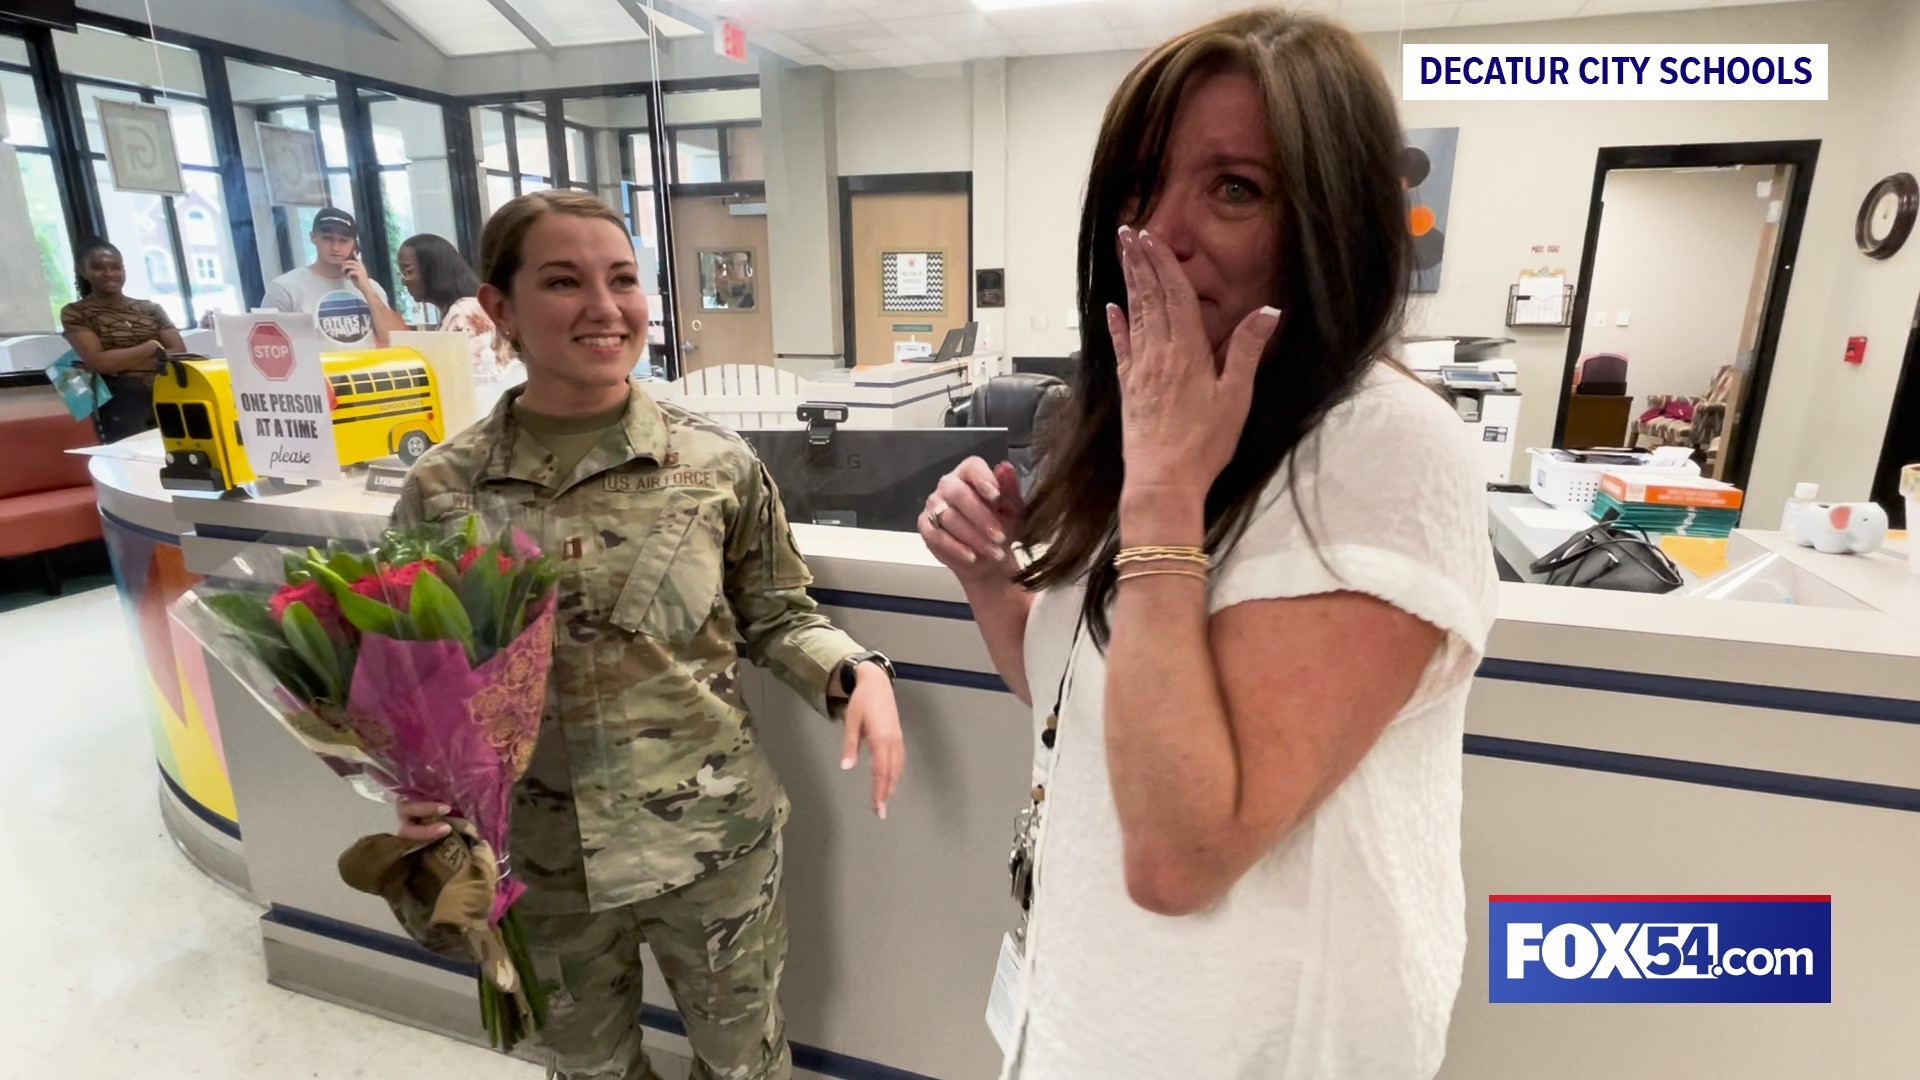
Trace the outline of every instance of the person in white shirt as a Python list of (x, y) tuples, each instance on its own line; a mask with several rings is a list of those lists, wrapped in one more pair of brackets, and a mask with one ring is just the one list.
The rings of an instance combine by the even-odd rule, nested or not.
[(1321, 18), (1261, 8), (1221, 18), (1152, 50), (1123, 81), (1106, 113), (1088, 180), (1080, 232), (1082, 360), (1070, 410), (1050, 430), (1039, 482), (1024, 502), (1010, 468), (972, 459), (941, 480), (919, 521), (922, 538), (962, 584), (998, 672), (1035, 714), (1034, 786), (1014, 883), (1030, 904), (1002, 1003), (1005, 1076), (1029, 1080), (1429, 1078), (1440, 1068), (1466, 944), (1465, 900), (1460, 861), (1462, 735), (1467, 694), (1494, 616), (1496, 582), (1474, 452), (1452, 410), (1392, 359), (1412, 266), (1393, 92), (1356, 36)]
[(317, 213), (309, 236), (316, 253), (314, 262), (276, 277), (265, 289), (264, 306), (283, 312), (315, 314), (323, 337), (323, 348), (353, 348), (369, 346), (385, 337), (376, 333), (372, 314), (375, 304), (387, 306), (385, 290), (369, 274), (360, 259), (355, 218), (345, 210), (328, 206)]

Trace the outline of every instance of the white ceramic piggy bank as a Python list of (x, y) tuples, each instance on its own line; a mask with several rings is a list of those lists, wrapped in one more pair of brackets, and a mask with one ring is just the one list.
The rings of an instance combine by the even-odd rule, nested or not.
[(1840, 504), (1816, 504), (1805, 508), (1797, 520), (1797, 542), (1803, 546), (1810, 546), (1823, 553), (1869, 554), (1880, 549), (1884, 542), (1888, 528), (1887, 512), (1875, 504), (1863, 502)]

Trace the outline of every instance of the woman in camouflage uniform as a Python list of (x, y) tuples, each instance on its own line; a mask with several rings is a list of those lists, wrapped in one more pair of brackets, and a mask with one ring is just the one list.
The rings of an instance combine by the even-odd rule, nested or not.
[[(862, 740), (871, 750), (873, 808), (883, 817), (904, 757), (889, 665), (818, 615), (772, 479), (741, 438), (712, 421), (651, 398), (630, 376), (647, 342), (647, 306), (628, 234), (614, 211), (587, 193), (550, 191), (514, 199), (491, 218), (482, 239), (482, 305), (525, 362), (528, 379), (484, 420), (426, 454), (410, 473), (394, 515), (398, 522), (455, 521), (467, 513), (524, 527), (562, 564), (548, 712), (531, 768), (515, 794), (512, 865), (530, 889), (518, 904), (554, 1008), (539, 1047), (567, 1080), (638, 1080), (651, 1075), (637, 1022), (642, 990), (640, 945), (650, 946), (679, 1007), (702, 1079), (779, 1080), (792, 1072), (777, 993), (786, 947), (780, 840), (789, 802), (753, 728), (737, 679), (736, 633), (751, 659), (845, 726), (842, 768), (851, 768)], [(400, 835), (424, 839), (444, 834), (443, 806), (403, 805)]]

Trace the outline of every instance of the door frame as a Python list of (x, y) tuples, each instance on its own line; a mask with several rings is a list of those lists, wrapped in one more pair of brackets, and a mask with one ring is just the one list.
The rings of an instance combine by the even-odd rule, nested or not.
[(1563, 373), (1557, 396), (1553, 446), (1563, 441), (1569, 409), (1568, 392), (1583, 343), (1608, 173), (1617, 169), (1682, 168), (1753, 165), (1792, 165), (1795, 171), (1789, 188), (1745, 401), (1736, 439), (1722, 451), (1735, 467), (1725, 471), (1725, 481), (1743, 487), (1750, 476), (1786, 304), (1822, 140), (1806, 140), (1606, 147), (1598, 150)]
[(1905, 502), (1898, 490), (1899, 474), (1902, 467), (1920, 461), (1920, 301), (1917, 301), (1911, 321), (1900, 376), (1892, 399), (1886, 432), (1874, 474), (1870, 498), (1888, 512), (1891, 527), (1913, 529), (1916, 523), (1906, 520)]
[(964, 288), (966, 299), (966, 321), (974, 320), (974, 201), (972, 197), (972, 173), (968, 171), (952, 172), (854, 175), (839, 177), (839, 230), (844, 368), (857, 366), (856, 349), (852, 211), (854, 196), (864, 194), (965, 194), (967, 203), (967, 252)]

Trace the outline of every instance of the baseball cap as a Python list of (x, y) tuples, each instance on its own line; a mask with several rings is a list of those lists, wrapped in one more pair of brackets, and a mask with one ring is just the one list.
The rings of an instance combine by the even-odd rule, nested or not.
[(315, 216), (312, 227), (312, 232), (342, 232), (351, 236), (356, 233), (356, 222), (351, 214), (341, 209), (333, 207), (327, 207), (320, 210)]

